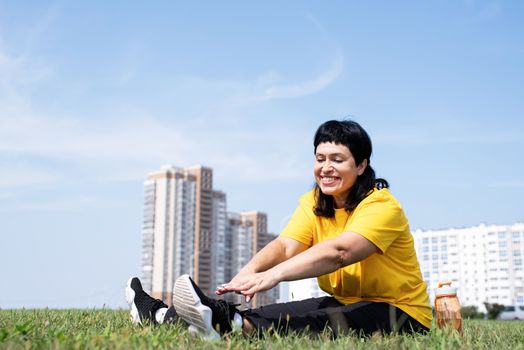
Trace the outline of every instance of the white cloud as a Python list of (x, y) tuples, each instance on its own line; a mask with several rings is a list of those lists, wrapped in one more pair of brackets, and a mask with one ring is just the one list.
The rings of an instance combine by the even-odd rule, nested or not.
[[(253, 98), (261, 101), (279, 98), (293, 98), (305, 96), (317, 93), (328, 87), (330, 85), (342, 74), (344, 67), (343, 55), (339, 49), (330, 67), (316, 77), (306, 81), (298, 83), (286, 84), (280, 85), (276, 84), (264, 87), (262, 93)], [(262, 82), (267, 81), (267, 75), (258, 79)]]
[[(289, 82), (275, 69), (270, 69), (252, 80), (211, 80), (200, 77), (177, 77), (174, 82), (173, 99), (187, 105), (186, 110), (174, 110), (169, 117), (153, 115), (145, 107), (134, 105), (136, 101), (127, 101), (128, 105), (110, 108), (91, 119), (81, 114), (56, 116), (41, 112), (30, 93), (36, 83), (42, 83), (53, 74), (52, 64), (46, 64), (31, 55), (31, 44), (53, 24), (57, 11), (54, 6), (30, 32), (24, 53), (15, 54), (0, 44), (0, 160), (9, 169), (0, 171), (0, 187), (11, 188), (57, 183), (68, 178), (72, 171), (96, 181), (138, 180), (144, 178), (147, 173), (166, 163), (184, 166), (201, 163), (220, 169), (223, 178), (233, 178), (241, 173), (241, 180), (251, 182), (295, 179), (309, 172), (309, 163), (303, 163), (304, 135), (296, 127), (293, 131), (283, 128), (262, 136), (258, 127), (245, 122), (246, 117), (262, 105), (268, 106), (272, 99), (293, 98), (314, 94), (326, 88), (338, 78), (344, 69), (344, 61), (341, 49), (337, 47), (331, 64), (316, 76), (301, 82)], [(140, 63), (140, 59), (127, 60), (115, 73), (117, 84), (125, 84), (134, 78)], [(8, 164), (15, 157), (26, 161), (23, 166)], [(286, 157), (276, 156), (285, 150)], [(137, 50), (135, 46), (129, 46), (128, 51)], [(308, 132), (307, 141), (312, 136)], [(32, 162), (36, 158), (38, 165)]]
[[(129, 119), (115, 119), (98, 126), (83, 120), (67, 119), (56, 120), (50, 118), (25, 116), (0, 120), (0, 160), (2, 154), (10, 159), (16, 156), (22, 159), (35, 158), (43, 162), (58, 162), (66, 164), (67, 169), (80, 169), (84, 172), (91, 172), (92, 179), (107, 180), (143, 179), (148, 171), (152, 171), (163, 163), (175, 163), (182, 166), (203, 162), (220, 170), (225, 177), (242, 175), (241, 179), (252, 181), (280, 180), (293, 178), (303, 174), (299, 149), (292, 152), (287, 151), (285, 159), (279, 161), (272, 151), (300, 147), (304, 135), (287, 131), (281, 135), (276, 130), (271, 145), (264, 145), (264, 150), (257, 146), (269, 140), (261, 140), (256, 130), (240, 129), (228, 132), (227, 136), (212, 129), (193, 130), (190, 123), (175, 122), (171, 123), (163, 122), (151, 117), (133, 117)], [(44, 184), (61, 181), (68, 176), (52, 166), (33, 166), (27, 165), (23, 167), (14, 167), (0, 174), (0, 186), (13, 187)], [(278, 162), (278, 168), (270, 172), (263, 171), (274, 166)], [(236, 140), (250, 140), (245, 144)]]
[(524, 180), (509, 180), (505, 181), (500, 181), (494, 182), (490, 184), (489, 185), (490, 188), (507, 189), (520, 189), (524, 188)]
[(57, 182), (59, 178), (58, 174), (51, 171), (30, 166), (22, 167), (2, 166), (2, 170), (0, 173), (0, 188), (10, 188), (31, 186), (40, 185), (44, 185)]

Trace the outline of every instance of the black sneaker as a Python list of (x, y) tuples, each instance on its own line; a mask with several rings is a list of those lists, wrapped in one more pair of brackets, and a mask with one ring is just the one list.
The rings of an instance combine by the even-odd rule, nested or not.
[(125, 292), (127, 302), (131, 308), (131, 312), (132, 322), (136, 324), (156, 324), (155, 314), (157, 310), (168, 307), (165, 303), (158, 299), (155, 299), (146, 293), (143, 289), (140, 281), (136, 276), (128, 280)]
[(176, 280), (173, 292), (173, 304), (179, 316), (189, 324), (189, 333), (197, 333), (208, 339), (219, 339), (221, 334), (225, 334), (232, 331), (232, 324), (234, 316), (238, 311), (235, 306), (223, 300), (219, 300), (208, 298), (188, 275), (182, 275)]

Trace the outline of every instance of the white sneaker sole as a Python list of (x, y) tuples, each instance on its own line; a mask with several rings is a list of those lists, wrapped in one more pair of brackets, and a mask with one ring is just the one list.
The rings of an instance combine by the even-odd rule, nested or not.
[(131, 309), (131, 318), (133, 323), (141, 325), (142, 324), (140, 318), (137, 308), (134, 302), (135, 294), (134, 290), (132, 289), (130, 285), (133, 278), (133, 277), (128, 280), (125, 291), (125, 294), (126, 300)]
[(188, 275), (182, 275), (176, 280), (173, 291), (173, 304), (179, 316), (190, 325), (188, 331), (191, 333), (197, 333), (203, 338), (210, 340), (217, 340), (221, 338), (219, 333), (214, 328), (212, 324), (212, 312), (210, 308), (203, 304), (194, 289)]

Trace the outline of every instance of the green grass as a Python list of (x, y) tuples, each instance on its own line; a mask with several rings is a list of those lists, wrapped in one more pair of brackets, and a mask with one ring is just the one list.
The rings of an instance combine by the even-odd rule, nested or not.
[(247, 339), (240, 336), (235, 336), (215, 342), (207, 342), (191, 336), (185, 330), (178, 326), (163, 325), (155, 327), (138, 327), (131, 324), (128, 312), (119, 310), (56, 310), (39, 309), (35, 310), (0, 310), (0, 349), (92, 349), (96, 348), (119, 349), (145, 348), (158, 349), (248, 349), (421, 349), (524, 349), (524, 321), (492, 321), (466, 320), (464, 324), (464, 335), (460, 337), (457, 333), (448, 334), (437, 329), (432, 329), (429, 335), (402, 336), (398, 335), (376, 336), (364, 339), (354, 336), (341, 337), (331, 341), (328, 335), (315, 339), (297, 335), (284, 337), (274, 335), (259, 339)]

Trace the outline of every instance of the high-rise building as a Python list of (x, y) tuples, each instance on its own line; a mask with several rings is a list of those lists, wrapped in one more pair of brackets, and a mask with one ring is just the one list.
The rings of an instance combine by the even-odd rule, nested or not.
[[(228, 212), (227, 215), (226, 237), (230, 248), (230, 253), (224, 280), (217, 283), (219, 284), (228, 282), (239, 272), (241, 268), (247, 264), (254, 255), (252, 249), (253, 223), (249, 221), (243, 221), (239, 213)], [(239, 295), (232, 293), (224, 295), (225, 299), (236, 304), (243, 304), (244, 298)]]
[(148, 178), (144, 183), (144, 217), (142, 231), (142, 277), (144, 288), (154, 296), (170, 303), (172, 299), (171, 292), (174, 281), (177, 276), (186, 273), (193, 275), (195, 271), (194, 254), (195, 246), (194, 223), (195, 211), (197, 200), (195, 196), (196, 190), (196, 181), (195, 176), (182, 169), (170, 166), (165, 166), (161, 170), (149, 174)]
[[(257, 294), (254, 299), (252, 303), (253, 307), (257, 307), (274, 303), (278, 301), (280, 297), (280, 290), (278, 286), (267, 291)], [(264, 233), (260, 232), (257, 236), (257, 252), (260, 250), (276, 238), (276, 234), (266, 232)]]
[(240, 269), (247, 264), (254, 255), (252, 242), (254, 234), (253, 231), (253, 222), (242, 220), (241, 215), (237, 213), (228, 212), (228, 227), (227, 225), (228, 234), (231, 238), (231, 275), (228, 276), (228, 279), (233, 278)]
[[(176, 278), (182, 274), (190, 274), (202, 290), (209, 295), (213, 295), (217, 285), (230, 281), (239, 270), (252, 258), (254, 254), (275, 237), (267, 232), (267, 215), (259, 212), (250, 212), (227, 215), (226, 193), (213, 190), (212, 169), (201, 166), (179, 168), (169, 165), (158, 171), (149, 174), (144, 184), (144, 218), (142, 232), (142, 277), (144, 289), (155, 297), (163, 300), (170, 304), (172, 300), (172, 287)], [(277, 289), (257, 295), (251, 305), (255, 306), (274, 302), (279, 298)]]
[(252, 211), (248, 212), (244, 212), (240, 213), (241, 218), (243, 222), (251, 222), (253, 226), (252, 248), (251, 249), (252, 252), (256, 252), (261, 249), (261, 247), (265, 246), (267, 238), (268, 237), (264, 236), (268, 232), (267, 227), (267, 215), (264, 213), (256, 211)]
[(458, 289), (458, 295), (462, 305), (478, 306), (479, 310), (484, 311), (484, 302), (508, 305), (524, 305), (524, 276), (523, 267), (524, 245), (524, 223), (517, 223), (512, 225), (482, 225), (465, 228), (455, 228), (439, 230), (414, 231), (415, 245), (423, 276), (428, 286), (431, 304), (434, 300), (434, 291), (439, 281), (451, 280)]
[[(259, 251), (266, 245), (273, 240), (276, 236), (268, 232), (267, 227), (267, 215), (264, 213), (256, 211), (252, 211), (248, 212), (240, 212), (240, 219), (243, 225), (252, 227), (252, 232), (251, 237), (245, 237), (251, 241), (246, 244), (251, 247), (244, 247), (245, 251), (243, 254), (247, 259), (241, 267), (246, 263)], [(279, 288), (274, 288), (270, 290), (256, 294), (251, 303), (252, 308), (273, 303), (277, 301), (279, 297)]]
[(213, 250), (213, 183), (212, 168), (204, 167), (199, 165), (187, 168), (186, 169), (190, 174), (194, 175), (196, 182), (196, 202), (194, 222), (195, 222), (195, 244), (194, 249), (195, 269), (194, 280), (205, 293), (212, 293), (216, 286), (213, 286), (213, 269), (212, 265), (214, 248)]
[[(265, 232), (267, 225), (267, 218), (266, 214), (258, 212), (248, 212), (238, 213), (228, 212), (227, 236), (231, 242), (231, 262), (226, 281), (232, 279), (252, 258), (258, 251), (276, 237), (272, 234)], [(279, 297), (279, 288), (273, 288), (271, 290), (259, 293), (253, 298), (249, 307), (256, 307), (273, 303), (277, 301)], [(225, 298), (236, 303), (242, 304), (244, 299), (241, 295), (229, 294)]]
[(213, 191), (213, 240), (214, 242), (212, 252), (213, 250), (213, 259), (212, 263), (213, 273), (212, 272), (213, 279), (211, 285), (215, 287), (223, 283), (228, 282), (231, 278), (231, 262), (232, 250), (231, 237), (227, 229), (227, 212), (226, 193), (218, 191)]

